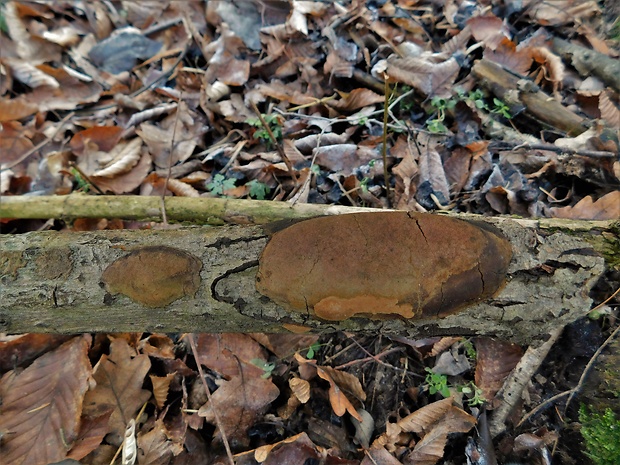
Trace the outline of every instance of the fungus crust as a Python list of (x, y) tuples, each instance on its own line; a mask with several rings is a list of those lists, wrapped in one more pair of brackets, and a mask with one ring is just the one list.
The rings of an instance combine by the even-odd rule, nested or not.
[(372, 212), (317, 218), (297, 223), (274, 234), (261, 254), (256, 283), (258, 291), (289, 311), (308, 312), (322, 319), (336, 321), (359, 315), (381, 318), (391, 315), (408, 319), (441, 317), (453, 313), (466, 306), (492, 297), (503, 287), (512, 254), (510, 243), (494, 227), (439, 215), (405, 212)]
[(123, 294), (135, 301), (149, 307), (163, 307), (182, 297), (195, 295), (201, 283), (200, 271), (203, 263), (197, 258), (182, 250), (164, 246), (153, 246), (140, 248), (116, 260), (105, 269), (102, 276), (102, 280), (110, 294)]

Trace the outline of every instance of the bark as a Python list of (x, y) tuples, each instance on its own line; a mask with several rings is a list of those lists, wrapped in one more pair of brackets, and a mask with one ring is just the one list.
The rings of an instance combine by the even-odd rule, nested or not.
[(616, 92), (620, 92), (620, 61), (596, 51), (555, 37), (552, 42), (553, 50), (574, 67), (579, 72), (581, 76), (587, 77), (593, 75), (599, 78), (608, 86), (612, 87)]
[[(340, 322), (324, 322), (305, 314), (288, 312), (257, 292), (255, 282), (258, 261), (269, 236), (270, 226), (249, 226), (197, 227), (162, 230), (128, 230), (79, 233), (49, 231), (0, 236), (0, 332), (108, 332), (131, 331), (174, 332), (280, 332), (292, 327), (284, 324), (302, 325), (317, 331), (341, 330), (356, 331), (379, 331), (417, 337), (448, 334), (469, 335), (492, 335), (525, 344), (543, 340), (547, 333), (584, 315), (591, 307), (590, 290), (605, 270), (605, 260), (596, 250), (603, 250), (603, 233), (614, 226), (611, 222), (560, 222), (490, 218), (484, 220), (497, 226), (510, 241), (514, 252), (505, 288), (490, 301), (471, 306), (459, 313), (441, 319), (405, 320), (398, 319), (377, 321), (363, 318), (353, 318)], [(181, 296), (160, 298), (158, 284), (144, 291), (152, 296), (127, 297), (128, 291), (119, 290), (124, 280), (140, 282), (138, 276), (115, 276), (116, 270), (126, 268), (121, 258), (147, 250), (161, 258), (159, 268), (173, 270)], [(146, 260), (132, 272), (139, 274), (141, 268), (157, 268)]]

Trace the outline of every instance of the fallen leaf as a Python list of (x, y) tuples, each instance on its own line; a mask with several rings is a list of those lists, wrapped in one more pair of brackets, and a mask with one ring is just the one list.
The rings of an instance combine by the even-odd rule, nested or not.
[(6, 433), (2, 440), (2, 465), (45, 465), (65, 459), (68, 450), (77, 439), (79, 430), (79, 421), (84, 393), (88, 388), (88, 379), (91, 373), (91, 368), (87, 353), (91, 340), (90, 336), (75, 337), (58, 348), (39, 357), (27, 368), (21, 372), (9, 371), (0, 379), (0, 397), (2, 401), (0, 412), (0, 431)]

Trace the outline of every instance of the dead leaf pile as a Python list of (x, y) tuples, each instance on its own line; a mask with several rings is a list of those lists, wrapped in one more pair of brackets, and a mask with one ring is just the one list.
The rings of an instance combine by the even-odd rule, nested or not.
[[(0, 387), (3, 403), (0, 413), (1, 450), (4, 464), (43, 465), (67, 459), (79, 460), (83, 464), (110, 463), (117, 451), (135, 455), (139, 464), (177, 464), (226, 463), (225, 443), (235, 454), (237, 464), (301, 463), (309, 459), (354, 465), (375, 463), (433, 465), (445, 457), (450, 435), (469, 433), (478, 420), (464, 410), (474, 397), (472, 393), (455, 387), (473, 373), (470, 361), (463, 354), (464, 341), (456, 337), (411, 343), (415, 357), (445, 357), (444, 362), (435, 361), (435, 372), (451, 371), (450, 397), (431, 393), (429, 382), (406, 373), (398, 386), (386, 386), (383, 378), (408, 362), (395, 350), (382, 350), (371, 359), (358, 358), (363, 352), (339, 348), (327, 341), (324, 349), (317, 344), (318, 336), (222, 334), (195, 335), (196, 352), (190, 350), (186, 335), (175, 341), (164, 335), (133, 334), (75, 336), (64, 342), (53, 336), (4, 337), (0, 342), (0, 353), (13, 353), (13, 366), (3, 365)], [(476, 383), (492, 407), (495, 393), (521, 355), (519, 351), (482, 338), (475, 342), (479, 355), (476, 364)], [(346, 356), (352, 369), (337, 368), (318, 361), (328, 356), (333, 360)], [(37, 346), (40, 353), (34, 360), (25, 348)], [(205, 378), (201, 378), (196, 364), (202, 365)]]
[[(65, 194), (77, 191), (93, 193), (251, 198), (423, 210), (445, 209), (478, 213), (603, 219), (620, 218), (618, 140), (620, 117), (618, 80), (604, 71), (618, 54), (602, 10), (595, 2), (579, 1), (503, 3), (492, 11), (481, 4), (401, 0), (318, 2), (247, 1), (163, 2), (4, 2), (1, 13), (7, 26), (1, 34), (0, 135), (1, 194)], [(386, 130), (388, 180), (384, 179), (382, 151), (384, 125)], [(587, 65), (578, 58), (587, 51), (594, 57)]]

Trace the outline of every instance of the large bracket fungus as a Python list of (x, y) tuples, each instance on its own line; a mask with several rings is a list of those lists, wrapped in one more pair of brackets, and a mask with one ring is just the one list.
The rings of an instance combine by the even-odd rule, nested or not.
[(261, 255), (257, 277), (257, 290), (284, 308), (296, 312), (308, 312), (323, 320), (339, 321), (355, 316), (382, 318), (394, 316), (410, 319), (440, 317), (453, 313), (466, 306), (492, 297), (503, 287), (512, 254), (511, 244), (494, 228), (484, 223), (473, 223), (440, 215), (400, 212), (360, 213), (311, 219), (297, 223), (274, 234)]

